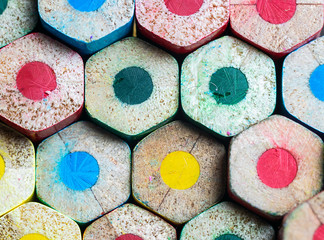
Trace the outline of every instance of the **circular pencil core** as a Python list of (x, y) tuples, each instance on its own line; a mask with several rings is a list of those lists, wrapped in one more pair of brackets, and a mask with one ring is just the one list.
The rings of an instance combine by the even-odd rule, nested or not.
[(323, 240), (324, 238), (324, 224), (323, 224), (319, 227), (318, 227), (313, 236), (313, 240)]
[(107, 0), (81, 0), (83, 1), (77, 0), (68, 0), (69, 4), (75, 9), (82, 12), (90, 12), (98, 10), (105, 2)]
[(260, 179), (264, 184), (272, 188), (282, 188), (286, 187), (295, 179), (297, 172), (297, 164), (295, 159), (290, 152), (284, 149), (278, 148), (272, 148), (263, 153), (259, 159), (257, 165), (257, 172)]
[(143, 69), (139, 67), (128, 67), (120, 71), (115, 77), (113, 85), (114, 91), (116, 96), (121, 102), (126, 103), (131, 105), (140, 104), (147, 100), (151, 95), (153, 91), (153, 83), (151, 77), (148, 72)]
[(99, 176), (99, 166), (96, 159), (93, 156), (86, 152), (74, 152), (66, 155), (61, 161), (59, 165), (59, 172), (62, 182), (70, 189), (82, 191), (86, 189), (90, 188), (96, 183)]
[(244, 99), (247, 93), (249, 86), (246, 77), (239, 69), (231, 67), (223, 67), (225, 68), (218, 69), (211, 77), (209, 84), (209, 90), (217, 103), (229, 105), (233, 105), (239, 102)]
[(34, 61), (36, 62), (30, 62), (24, 65), (19, 71), (16, 78), (16, 82), (18, 90), (27, 98), (35, 101), (37, 100), (41, 100), (45, 98), (49, 95), (50, 91), (53, 91), (57, 86), (55, 73), (47, 64), (40, 62)]
[(310, 77), (309, 82), (310, 88), (314, 96), (318, 99), (322, 101), (324, 101), (324, 65), (320, 65), (313, 71)]
[(280, 24), (284, 23), (288, 21), (294, 16), (296, 9), (296, 0), (257, 0), (257, 5), (256, 3), (257, 11), (261, 18), (270, 23), (275, 24)]
[(200, 168), (199, 164), (193, 155), (189, 153), (181, 151), (176, 151), (167, 155), (163, 160), (160, 168), (160, 172), (162, 179), (166, 185), (173, 189), (183, 190), (192, 187), (197, 181), (199, 177), (200, 173)]
[(2, 178), (5, 172), (5, 163), (3, 158), (0, 154), (0, 180)]
[(4, 12), (7, 7), (8, 1), (9, 0), (0, 0), (0, 15)]
[(199, 11), (204, 1), (205, 0), (164, 0), (164, 2), (169, 11), (175, 14), (182, 16), (188, 16), (193, 14)]
[(242, 238), (235, 236), (237, 235), (229, 234), (225, 234), (223, 235), (222, 235), (216, 238), (215, 240), (242, 240)]
[(140, 237), (132, 234), (126, 234), (122, 235), (116, 238), (115, 240), (142, 240), (144, 239)]
[(24, 236), (21, 238), (19, 239), (22, 240), (49, 240), (48, 238), (41, 234), (35, 233), (31, 234), (28, 234)]

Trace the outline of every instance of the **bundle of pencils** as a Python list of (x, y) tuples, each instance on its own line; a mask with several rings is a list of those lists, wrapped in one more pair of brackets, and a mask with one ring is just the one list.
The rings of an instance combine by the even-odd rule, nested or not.
[(324, 37), (324, 0), (55, 0), (0, 0), (0, 240), (72, 240), (76, 239), (147, 240), (193, 239), (198, 240), (273, 240), (278, 237), (282, 240), (324, 240), (323, 193), (324, 165)]

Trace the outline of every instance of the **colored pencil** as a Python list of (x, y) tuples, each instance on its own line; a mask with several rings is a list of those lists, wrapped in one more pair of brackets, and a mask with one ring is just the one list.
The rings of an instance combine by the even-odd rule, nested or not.
[(176, 224), (184, 223), (222, 199), (225, 189), (225, 150), (224, 146), (214, 139), (189, 124), (179, 121), (175, 121), (164, 126), (155, 131), (138, 143), (133, 152), (132, 185), (132, 192), (135, 199), (141, 204), (171, 221)]
[(44, 140), (37, 148), (36, 169), (36, 189), (38, 198), (43, 202), (80, 223), (85, 224), (95, 219), (117, 207), (127, 201), (130, 194), (130, 150), (127, 144), (118, 138), (89, 122), (81, 121), (70, 126)]

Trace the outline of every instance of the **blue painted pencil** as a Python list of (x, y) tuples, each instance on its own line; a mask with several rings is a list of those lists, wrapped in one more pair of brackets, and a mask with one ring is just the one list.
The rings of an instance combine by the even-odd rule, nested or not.
[(91, 54), (115, 42), (131, 33), (134, 11), (134, 0), (85, 0), (81, 1), (77, 0), (59, 0), (55, 1), (49, 0), (41, 0), (37, 2), (42, 25), (45, 29), (75, 48), (82, 54)]
[(324, 53), (324, 37), (321, 37), (302, 47), (287, 56), (283, 64), (282, 83), (282, 92), (283, 104), (288, 113), (302, 122), (319, 132), (319, 134), (323, 136), (324, 130)]
[(89, 122), (81, 121), (70, 126), (44, 140), (37, 148), (36, 167), (36, 190), (38, 198), (43, 202), (80, 223), (86, 223), (95, 219), (117, 207), (127, 201), (130, 194), (130, 150), (127, 144), (118, 138)]

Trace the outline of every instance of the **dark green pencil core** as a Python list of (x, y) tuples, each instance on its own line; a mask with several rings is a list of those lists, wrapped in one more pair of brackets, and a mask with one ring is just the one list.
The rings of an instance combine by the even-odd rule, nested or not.
[(0, 0), (0, 15), (4, 12), (7, 7), (8, 1), (9, 0)]
[(153, 90), (153, 83), (151, 78), (148, 72), (143, 69), (139, 67), (128, 67), (120, 71), (115, 77), (113, 85), (114, 91), (116, 96), (121, 102), (133, 105), (142, 103), (148, 99), (151, 95)]
[(222, 235), (216, 238), (215, 240), (243, 240), (242, 238), (235, 236), (237, 235), (229, 234), (225, 234), (223, 235)]
[(217, 103), (229, 105), (233, 105), (239, 102), (244, 99), (249, 88), (248, 83), (246, 77), (239, 69), (232, 67), (223, 67), (225, 68), (218, 69), (211, 77), (209, 84), (209, 89)]

